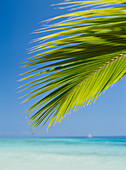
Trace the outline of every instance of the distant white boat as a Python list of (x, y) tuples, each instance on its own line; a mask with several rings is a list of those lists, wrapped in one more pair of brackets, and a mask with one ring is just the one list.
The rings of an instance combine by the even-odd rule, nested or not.
[(90, 134), (88, 134), (88, 138), (92, 138), (92, 135)]

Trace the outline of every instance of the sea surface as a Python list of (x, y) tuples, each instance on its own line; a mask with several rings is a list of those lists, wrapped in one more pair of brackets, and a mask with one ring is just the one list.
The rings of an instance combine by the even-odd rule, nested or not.
[(0, 138), (0, 170), (126, 170), (126, 137), (106, 137), (84, 138), (78, 138)]

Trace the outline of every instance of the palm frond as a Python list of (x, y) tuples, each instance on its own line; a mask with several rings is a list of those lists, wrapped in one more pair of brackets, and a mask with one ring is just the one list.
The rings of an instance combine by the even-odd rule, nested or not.
[(71, 1), (73, 0), (58, 4), (58, 5), (62, 5), (62, 8), (69, 8), (74, 11), (68, 13), (45, 21), (46, 22), (52, 21), (54, 23), (43, 28), (41, 28), (35, 31), (37, 33), (46, 33), (47, 35), (38, 38), (33, 41), (39, 44), (30, 49), (30, 53), (37, 52), (34, 56), (28, 58), (23, 67), (27, 67), (31, 66), (35, 69), (29, 69), (29, 71), (22, 73), (23, 77), (20, 81), (25, 80), (29, 80), (28, 82), (21, 86), (22, 90), (20, 91), (28, 90), (30, 91), (23, 96), (27, 98), (23, 102), (39, 97), (36, 102), (26, 111), (30, 117), (29, 121), (34, 132), (40, 124), (40, 131), (46, 123), (50, 120), (48, 127), (49, 128), (53, 121), (57, 122), (61, 122), (62, 118), (72, 111), (89, 104), (96, 100), (101, 93), (107, 89), (113, 84), (122, 78), (126, 73), (126, 9), (126, 1), (122, 0), (102, 0), (96, 1), (92, 0), (88, 1)]

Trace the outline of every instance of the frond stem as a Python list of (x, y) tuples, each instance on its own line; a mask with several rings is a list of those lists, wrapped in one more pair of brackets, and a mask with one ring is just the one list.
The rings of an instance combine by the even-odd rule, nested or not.
[[(75, 87), (69, 94), (69, 95), (75, 90), (85, 81), (96, 73), (103, 68), (113, 62), (122, 57), (126, 55), (126, 53), (122, 53), (124, 54), (121, 54), (117, 57), (114, 58), (105, 64), (94, 72), (85, 79), (80, 83), (76, 86)], [(68, 97), (68, 96), (67, 95), (67, 97)]]

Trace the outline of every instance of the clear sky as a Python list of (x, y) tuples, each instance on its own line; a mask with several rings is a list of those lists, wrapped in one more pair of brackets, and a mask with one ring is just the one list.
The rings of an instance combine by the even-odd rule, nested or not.
[[(27, 123), (26, 115), (23, 113), (30, 104), (30, 102), (24, 104), (20, 104), (19, 95), (17, 92), (17, 87), (20, 86), (20, 82), (17, 82), (19, 75), (22, 71), (20, 68), (22, 62), (28, 55), (26, 51), (27, 48), (31, 47), (31, 44), (27, 44), (34, 38), (38, 36), (36, 35), (29, 34), (36, 29), (40, 27), (40, 21), (50, 18), (63, 13), (63, 11), (54, 9), (49, 5), (58, 2), (62, 2), (62, 0), (9, 0), (1, 0), (0, 3), (0, 136), (16, 137), (25, 136), (31, 136), (31, 132)], [(126, 81), (125, 77), (116, 84), (115, 84), (113, 88), (109, 88), (106, 92), (99, 97), (95, 104), (79, 110), (79, 111), (73, 113), (62, 120), (61, 124), (57, 124), (55, 127), (51, 127), (48, 133), (46, 133), (46, 129), (45, 127), (39, 136), (86, 136), (90, 133), (95, 136), (126, 136), (126, 91), (125, 89), (126, 85)]]

